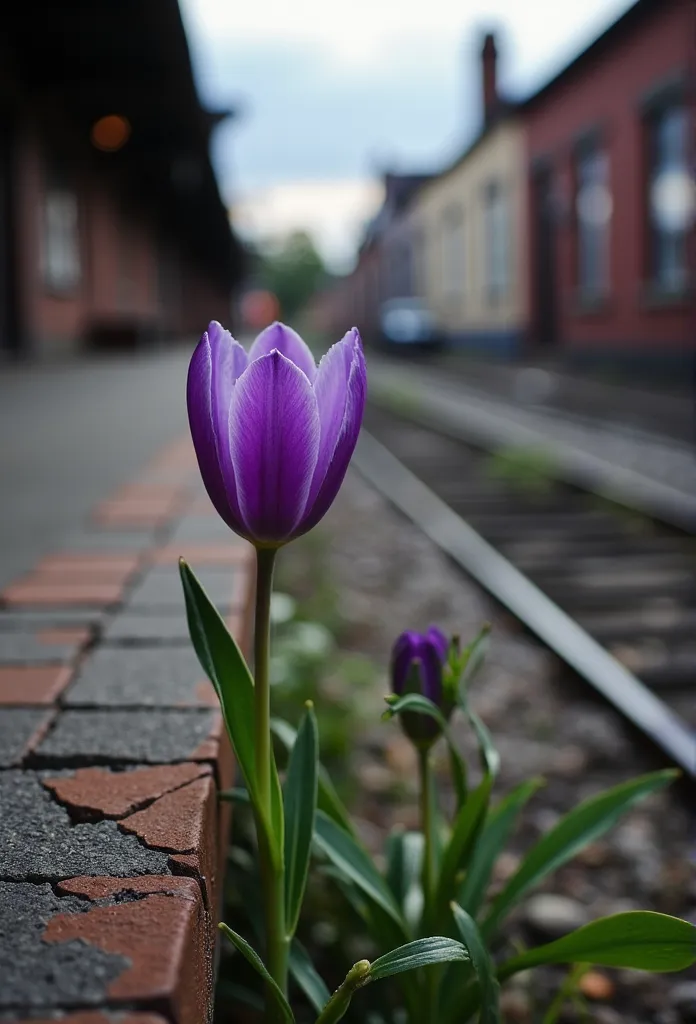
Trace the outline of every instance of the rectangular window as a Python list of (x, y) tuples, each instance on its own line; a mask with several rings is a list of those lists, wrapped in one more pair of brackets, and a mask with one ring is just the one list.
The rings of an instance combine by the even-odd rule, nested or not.
[(46, 174), (43, 207), (42, 240), (42, 274), (46, 287), (55, 292), (71, 292), (80, 284), (81, 270), (77, 195), (65, 176), (57, 167), (48, 165)]
[(498, 302), (506, 295), (509, 286), (510, 230), (507, 198), (499, 182), (489, 183), (486, 189), (484, 214), (486, 288), (489, 301), (492, 305)]
[(442, 241), (442, 256), (441, 279), (443, 293), (450, 296), (460, 296), (464, 294), (465, 256), (464, 221), (462, 210), (459, 206), (450, 206), (444, 212), (441, 237)]
[(652, 284), (667, 292), (680, 293), (686, 288), (688, 280), (687, 257), (687, 236), (694, 217), (694, 183), (689, 172), (688, 157), (688, 122), (686, 106), (679, 104), (663, 107), (654, 112), (648, 122), (648, 151), (649, 167), (648, 180), (649, 274)]
[(592, 299), (605, 297), (609, 291), (610, 230), (612, 211), (612, 199), (609, 184), (609, 160), (607, 154), (597, 143), (583, 145), (576, 156), (576, 199), (575, 203), (576, 235), (577, 286), (582, 297)]

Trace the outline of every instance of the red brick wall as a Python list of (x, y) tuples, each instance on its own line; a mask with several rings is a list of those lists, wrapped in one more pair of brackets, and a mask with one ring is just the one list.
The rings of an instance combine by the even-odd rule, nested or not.
[[(526, 112), (529, 171), (540, 157), (551, 160), (561, 215), (556, 229), (557, 335), (560, 346), (588, 352), (603, 348), (667, 351), (696, 347), (696, 308), (692, 301), (664, 308), (650, 308), (645, 295), (645, 271), (647, 246), (645, 208), (645, 130), (640, 104), (645, 94), (677, 71), (689, 76), (693, 89), (696, 60), (696, 3), (692, 0), (667, 0), (633, 32), (628, 32), (596, 59), (588, 59), (577, 72), (571, 72)], [(577, 308), (575, 254), (573, 148), (579, 134), (597, 128), (610, 159), (610, 188), (613, 200), (610, 249), (610, 292), (606, 306), (599, 311), (581, 313)], [(529, 292), (532, 315), (531, 339), (533, 344), (537, 310), (534, 256), (536, 243), (535, 224), (531, 222), (529, 242)], [(691, 92), (692, 132), (694, 108)]]
[[(212, 317), (229, 324), (231, 300), (228, 290), (215, 284), (172, 245), (160, 240), (146, 212), (125, 201), (115, 182), (76, 162), (70, 180), (77, 193), (81, 273), (79, 282), (68, 291), (55, 292), (46, 283), (42, 267), (44, 202), (46, 191), (46, 159), (38, 131), (26, 121), (16, 146), (15, 186), (17, 218), (16, 253), (20, 319), (29, 351), (44, 355), (58, 355), (110, 340), (128, 342), (159, 336), (166, 338), (200, 334)], [(163, 259), (170, 265), (166, 285), (160, 264)]]

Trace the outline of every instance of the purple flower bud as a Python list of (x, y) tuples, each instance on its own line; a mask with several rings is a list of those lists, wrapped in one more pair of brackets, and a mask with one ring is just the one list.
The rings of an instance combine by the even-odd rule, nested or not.
[(192, 437), (203, 481), (216, 510), (232, 530), (259, 546), (279, 546), (307, 532), (324, 516), (340, 488), (359, 435), (366, 395), (366, 367), (359, 333), (354, 327), (322, 357), (318, 368), (307, 345), (292, 329), (275, 322), (257, 337), (248, 353), (229, 333), (213, 320), (194, 351), (188, 372), (187, 403)]
[[(446, 718), (451, 712), (451, 704), (445, 697), (443, 686), (443, 670), (448, 657), (449, 641), (437, 627), (431, 626), (424, 635), (410, 630), (402, 633), (394, 644), (391, 662), (391, 680), (393, 692), (400, 696), (409, 693), (420, 693), (441, 709)], [(439, 735), (441, 730), (436, 720), (424, 714), (413, 711), (404, 711), (401, 716), (404, 731), (417, 744), (431, 744)]]

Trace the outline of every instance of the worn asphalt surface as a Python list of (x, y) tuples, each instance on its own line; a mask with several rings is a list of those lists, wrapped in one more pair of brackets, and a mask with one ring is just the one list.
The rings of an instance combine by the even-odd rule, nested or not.
[(71, 535), (82, 526), (92, 507), (129, 479), (163, 446), (186, 433), (185, 378), (192, 345), (152, 353), (96, 357), (57, 364), (0, 365), (0, 588), (33, 566), (38, 558), (65, 545)]

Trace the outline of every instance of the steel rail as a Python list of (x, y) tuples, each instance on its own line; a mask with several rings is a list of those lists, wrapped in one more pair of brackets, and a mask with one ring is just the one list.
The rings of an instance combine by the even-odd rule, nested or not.
[(509, 561), (485, 540), (424, 483), (368, 432), (362, 430), (353, 463), (364, 478), (410, 519), (436, 544), (601, 694), (691, 776), (696, 778), (696, 733), (674, 712), (585, 631)]

